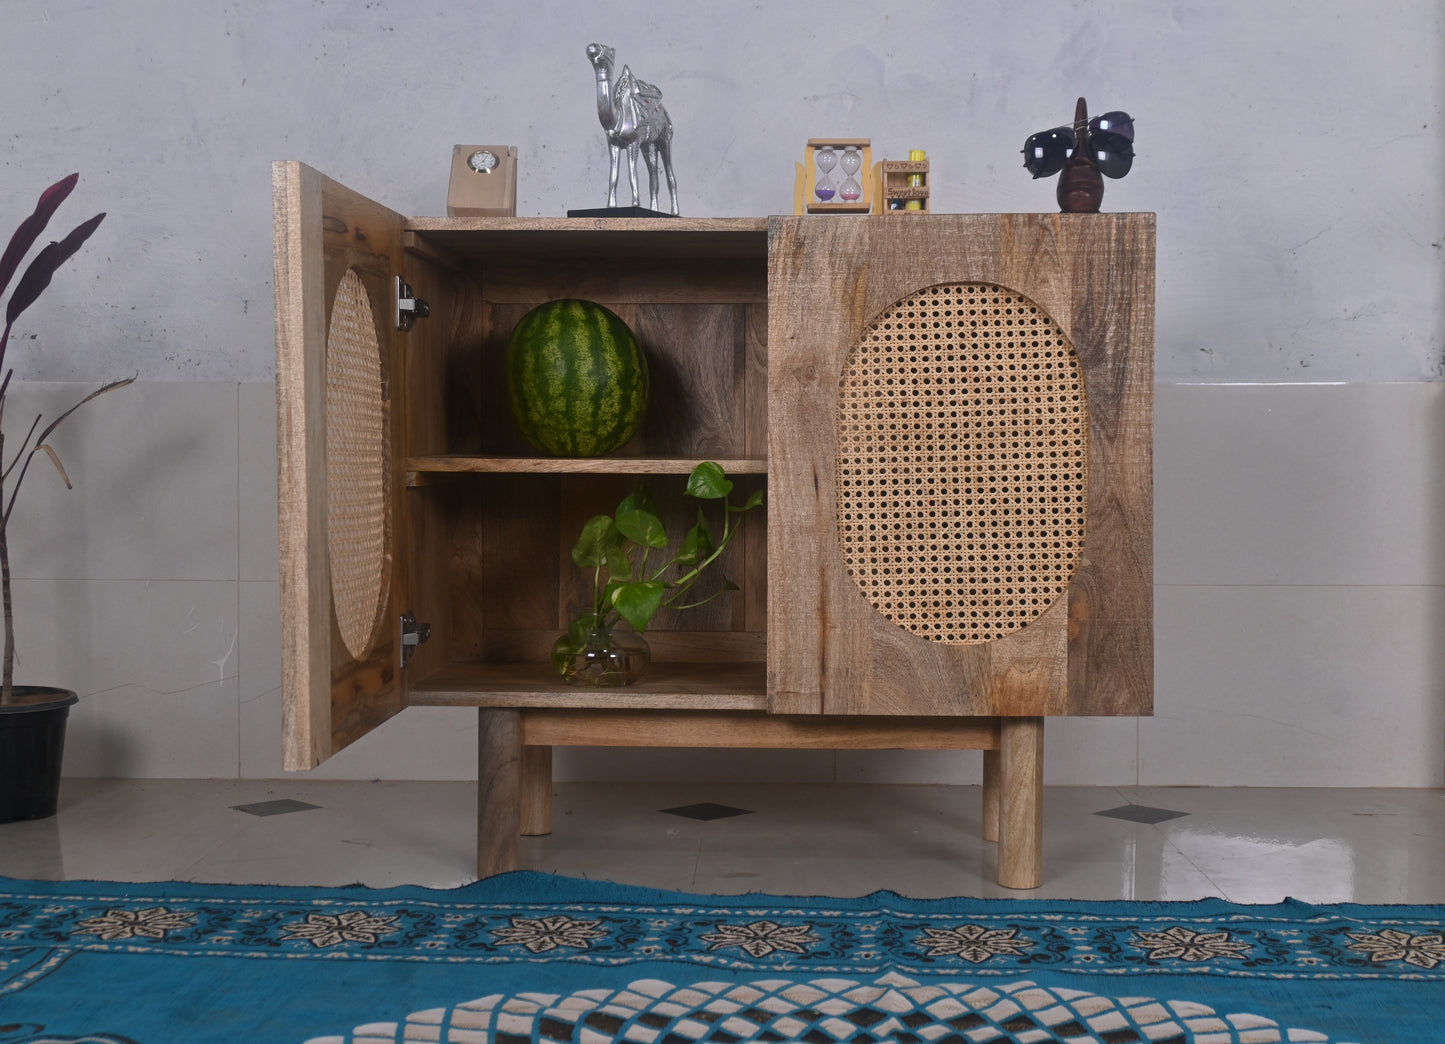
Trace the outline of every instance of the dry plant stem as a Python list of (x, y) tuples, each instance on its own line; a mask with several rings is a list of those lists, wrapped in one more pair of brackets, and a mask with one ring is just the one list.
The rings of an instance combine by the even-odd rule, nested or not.
[[(3, 653), (3, 676), (0, 680), (0, 705), (13, 703), (14, 629), (11, 574), (8, 550), (8, 527), (0, 521), (0, 593), (3, 603), (4, 644)], [(4, 432), (0, 430), (0, 460), (3, 460), (4, 446)], [(4, 476), (0, 474), (0, 502), (3, 502), (3, 486)], [(8, 387), (8, 373), (5, 382)]]
[[(20, 455), (25, 459), (0, 520), (0, 529), (5, 529), (15, 505), (16, 495), (28, 469), (30, 461), (35, 453), (45, 451), (59, 467), (59, 463), (52, 448), (45, 443), (45, 439), (64, 421), (82, 406), (108, 392), (132, 383), (137, 378), (133, 376), (106, 384), (88, 395), (72, 406), (53, 421), (41, 432), (34, 445), (25, 450), (27, 443), (23, 443)], [(69, 489), (70, 483), (63, 469), (59, 470)]]
[(8, 551), (8, 536), (0, 529), (0, 587), (3, 587), (3, 611), (6, 640), (4, 644), (3, 663), (3, 686), (0, 686), (0, 705), (14, 702), (13, 683), (13, 671), (15, 655), (14, 642), (8, 637), (14, 633), (11, 574)]
[[(132, 376), (105, 385), (90, 393), (57, 417), (35, 436), (41, 417), (37, 416), (23, 440), (14, 459), (0, 471), (0, 504), (5, 505), (0, 517), (0, 599), (3, 603), (4, 627), (3, 663), (0, 667), (0, 705), (15, 704), (13, 680), (15, 649), (12, 582), (8, 552), (8, 523), (16, 502), (18, 491), (27, 473), (31, 459), (39, 452), (45, 452), (55, 465), (68, 489), (71, 483), (53, 448), (45, 441), (62, 423), (85, 404), (108, 392), (132, 383), (136, 378)], [(6, 500), (4, 483), (18, 464), (19, 468)], [(0, 390), (0, 410), (3, 410), (3, 392), (9, 386), (10, 373), (7, 373)], [(0, 463), (4, 455), (4, 435), (0, 431)]]

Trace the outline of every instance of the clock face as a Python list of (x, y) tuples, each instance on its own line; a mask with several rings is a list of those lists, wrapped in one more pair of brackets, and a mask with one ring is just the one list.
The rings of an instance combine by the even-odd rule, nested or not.
[(467, 161), (469, 168), (479, 173), (490, 173), (499, 163), (498, 157), (492, 152), (488, 150), (479, 150), (470, 154)]

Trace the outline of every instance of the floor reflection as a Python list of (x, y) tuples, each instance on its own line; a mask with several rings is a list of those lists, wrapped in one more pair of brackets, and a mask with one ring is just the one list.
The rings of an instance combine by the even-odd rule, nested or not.
[[(1043, 886), (1024, 893), (996, 885), (997, 846), (982, 840), (979, 787), (838, 784), (566, 783), (555, 786), (553, 834), (520, 840), (521, 862), (529, 869), (691, 892), (857, 896), (884, 889), (922, 898), (954, 895), (1095, 899), (1182, 900), (1218, 897), (1240, 902), (1445, 902), (1445, 793), (1439, 790), (1134, 788), (1045, 788)], [(244, 883), (451, 887), (475, 879), (476, 784), (467, 782), (334, 782), (298, 778), (274, 781), (65, 780), (60, 813), (51, 820), (0, 825), (0, 875), (21, 878), (194, 881)], [(676, 809), (747, 809), (746, 815), (684, 817)], [(1130, 809), (1125, 819), (1098, 813)]]

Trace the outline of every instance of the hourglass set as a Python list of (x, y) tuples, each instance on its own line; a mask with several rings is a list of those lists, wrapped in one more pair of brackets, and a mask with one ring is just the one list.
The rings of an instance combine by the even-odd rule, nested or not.
[(857, 146), (850, 144), (843, 147), (841, 152), (832, 146), (822, 146), (814, 152), (813, 161), (817, 172), (813, 192), (816, 202), (825, 204), (834, 203), (854, 204), (859, 202), (864, 195), (862, 183), (859, 179), (863, 164), (863, 157)]
[(807, 213), (869, 213), (873, 204), (869, 181), (872, 171), (870, 139), (811, 139), (808, 143), (803, 173), (803, 204)]

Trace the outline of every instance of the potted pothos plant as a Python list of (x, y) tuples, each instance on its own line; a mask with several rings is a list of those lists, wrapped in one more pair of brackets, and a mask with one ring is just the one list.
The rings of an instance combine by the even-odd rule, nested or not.
[[(133, 376), (101, 386), (45, 424), (45, 417), (36, 415), (19, 439), (11, 442), (5, 431), (7, 396), (14, 370), (5, 367), (5, 354), (16, 319), (40, 298), (56, 272), (96, 230), (106, 215), (102, 212), (75, 227), (61, 240), (48, 243), (36, 253), (20, 277), (5, 307), (3, 332), (0, 336), (0, 519), (0, 598), (3, 602), (4, 643), (0, 682), (0, 822), (48, 817), (56, 811), (65, 722), (70, 706), (79, 699), (73, 691), (47, 686), (14, 684), (15, 634), (8, 529), (18, 492), (36, 455), (43, 455), (54, 465), (68, 489), (72, 485), (53, 446), (47, 441), (56, 428), (88, 401), (133, 381)], [(69, 196), (79, 179), (78, 172), (62, 179), (43, 191), (33, 212), (17, 227), (0, 259), (0, 299), (61, 203)]]
[(693, 590), (707, 569), (716, 563), (739, 529), (739, 516), (763, 503), (763, 493), (756, 490), (741, 504), (733, 504), (729, 495), (735, 486), (718, 463), (706, 460), (691, 471), (684, 493), (700, 501), (722, 502), (722, 531), (716, 536), (700, 504), (695, 524), (687, 531), (673, 555), (665, 554), (671, 542), (652, 495), (645, 483), (622, 500), (612, 515), (599, 514), (586, 521), (570, 555), (575, 565), (592, 573), (592, 603), (581, 608), (552, 649), (553, 665), (568, 683), (607, 686), (625, 686), (639, 680), (650, 661), (650, 651), (643, 635), (659, 609), (685, 609), (702, 605), (738, 586), (724, 577), (714, 591), (700, 597)]

